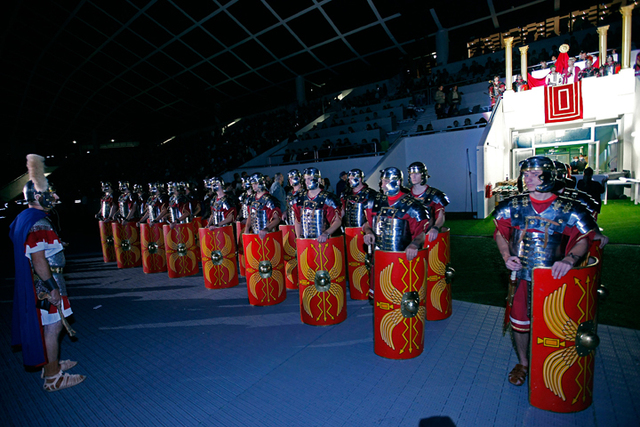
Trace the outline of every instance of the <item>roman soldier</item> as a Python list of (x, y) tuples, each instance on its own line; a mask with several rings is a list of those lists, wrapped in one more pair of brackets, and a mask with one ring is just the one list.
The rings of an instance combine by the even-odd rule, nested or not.
[(522, 75), (518, 74), (516, 77), (516, 81), (514, 82), (513, 87), (514, 91), (519, 92), (521, 92), (529, 90), (528, 82), (524, 80)]
[(77, 385), (85, 379), (85, 375), (71, 375), (65, 372), (75, 366), (77, 362), (69, 360), (59, 360), (60, 346), (63, 335), (63, 324), (72, 337), (75, 333), (65, 319), (72, 314), (67, 294), (63, 273), (63, 269), (66, 263), (62, 244), (47, 216), (57, 199), (44, 174), (44, 157), (30, 153), (27, 157), (29, 180), (22, 190), (29, 207), (18, 215), (10, 227), (10, 237), (14, 244), (15, 274), (15, 285), (11, 345), (21, 348), (24, 366), (42, 367), (43, 387), (45, 391), (52, 392)]
[(601, 74), (600, 73), (599, 69), (593, 66), (592, 60), (588, 59), (587, 59), (585, 64), (585, 68), (580, 72), (578, 76), (578, 80), (581, 80), (585, 78), (593, 77), (597, 77)]
[(427, 185), (427, 181), (430, 176), (424, 163), (420, 162), (414, 162), (408, 166), (409, 183), (411, 186), (411, 196), (421, 201), (428, 212), (430, 220), (427, 235), (429, 241), (434, 241), (437, 237), (444, 225), (445, 221), (445, 207), (450, 203), (448, 198), (445, 193), (434, 187)]
[(111, 183), (107, 181), (101, 182), (101, 187), (103, 194), (100, 201), (100, 208), (99, 212), (95, 216), (97, 220), (104, 221), (108, 221), (112, 219), (115, 215), (116, 211)]
[(366, 210), (371, 209), (377, 192), (369, 187), (364, 181), (366, 175), (359, 169), (351, 169), (347, 175), (348, 189), (344, 191), (341, 198), (343, 211), (343, 222), (346, 238), (346, 243), (349, 277), (350, 295), (352, 299), (367, 299), (369, 288), (369, 274), (367, 263), (367, 255), (371, 251), (364, 249), (363, 231), (362, 227), (366, 221)]
[(191, 219), (191, 213), (189, 201), (185, 194), (185, 184), (181, 182), (171, 182), (167, 184), (172, 194), (169, 199), (168, 219), (171, 225), (189, 223)]
[(295, 214), (295, 220), (296, 234), (298, 238), (303, 238), (318, 239), (318, 243), (323, 243), (331, 236), (340, 231), (341, 222), (341, 211), (340, 202), (336, 196), (321, 189), (320, 185), (321, 173), (317, 168), (311, 167), (303, 170), (304, 180), (307, 189), (306, 193), (299, 195), (296, 201)]
[(429, 222), (429, 216), (422, 203), (402, 190), (403, 176), (402, 171), (394, 167), (389, 167), (381, 171), (381, 184), (382, 192), (376, 195), (371, 209), (367, 209), (367, 221), (363, 227), (365, 244), (375, 245), (372, 286), (369, 292), (374, 308), (374, 352), (380, 356), (395, 359), (404, 359), (416, 357), (423, 352), (424, 344), (424, 324), (426, 320), (427, 280), (428, 249), (423, 249), (426, 228)]
[(258, 234), (262, 239), (267, 234), (277, 229), (281, 215), (281, 211), (277, 199), (270, 195), (266, 187), (265, 177), (260, 173), (255, 173), (249, 179), (254, 194), (249, 205), (249, 212), (244, 233)]
[(139, 221), (143, 271), (148, 274), (167, 271), (165, 245), (162, 219), (168, 215), (168, 198), (165, 193), (163, 183), (148, 183), (149, 197), (145, 204), (146, 209)]
[(128, 181), (119, 181), (119, 190), (122, 192), (118, 199), (118, 211), (116, 215), (119, 220), (123, 223), (131, 221), (135, 218), (137, 210), (137, 204), (136, 197), (132, 194), (130, 189), (130, 185)]
[(237, 209), (230, 196), (227, 195), (224, 191), (225, 181), (221, 178), (217, 177), (213, 177), (208, 181), (208, 185), (213, 192), (213, 194), (208, 224), (207, 225), (210, 230), (228, 225), (232, 225), (235, 220), (237, 212)]
[(215, 200), (215, 194), (210, 184), (210, 179), (205, 179), (203, 180), (205, 191), (205, 195), (202, 200), (201, 204), (203, 216), (202, 217), (204, 221), (208, 222), (210, 218), (211, 213), (212, 201)]
[(302, 181), (302, 176), (298, 169), (293, 169), (288, 172), (288, 182), (292, 189), (286, 193), (286, 207), (282, 207), (284, 219), (287, 225), (295, 226), (295, 204), (299, 196), (305, 193), (305, 190)]
[(519, 362), (509, 374), (509, 382), (518, 386), (523, 385), (529, 372), (529, 354), (530, 326), (532, 322), (542, 322), (542, 319), (531, 319), (532, 291), (532, 280), (535, 267), (550, 267), (553, 279), (558, 279), (563, 277), (584, 258), (588, 251), (597, 226), (593, 218), (582, 204), (551, 192), (556, 185), (557, 170), (552, 160), (542, 156), (533, 156), (520, 163), (520, 180), (529, 192), (503, 200), (496, 208), (493, 214), (496, 227), (494, 237), (507, 269), (512, 271), (512, 277), (515, 289), (510, 292), (509, 318)]
[(505, 92), (506, 88), (505, 84), (501, 82), (499, 76), (495, 75), (493, 81), (488, 82), (490, 83), (488, 89), (491, 102), (492, 109), (500, 98), (501, 99), (504, 92)]
[(168, 198), (164, 189), (164, 184), (158, 182), (148, 183), (149, 197), (145, 203), (145, 212), (137, 223), (141, 224), (146, 222), (149, 224), (156, 224), (164, 221), (164, 220), (169, 213), (168, 210)]
[(283, 237), (285, 267), (286, 289), (298, 289), (298, 263), (296, 247), (295, 216), (295, 206), (298, 197), (306, 191), (303, 186), (301, 173), (297, 169), (293, 169), (288, 172), (287, 176), (290, 189), (286, 195), (285, 201), (286, 205), (283, 208), (284, 223), (280, 223), (279, 227)]
[(601, 72), (600, 70), (601, 75), (606, 76), (613, 75), (618, 73), (620, 69), (620, 65), (618, 63), (614, 62), (613, 56), (611, 55), (607, 55), (606, 59), (606, 63), (601, 67)]
[(133, 191), (135, 195), (136, 201), (136, 207), (135, 218), (139, 219), (143, 217), (146, 212), (146, 200), (144, 196), (144, 190), (142, 185), (138, 184), (134, 184)]
[(165, 217), (169, 220), (169, 224), (163, 224), (163, 229), (169, 278), (174, 278), (183, 277), (197, 274), (200, 255), (200, 250), (197, 244), (197, 232), (191, 223), (191, 212), (189, 206), (189, 201), (185, 195), (185, 184), (180, 182), (171, 182), (167, 184), (172, 194), (169, 199), (167, 212)]

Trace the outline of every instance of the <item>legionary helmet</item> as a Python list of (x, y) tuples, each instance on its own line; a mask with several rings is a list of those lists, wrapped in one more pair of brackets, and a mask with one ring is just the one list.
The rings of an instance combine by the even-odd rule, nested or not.
[(209, 181), (209, 185), (212, 190), (216, 192), (220, 190), (224, 190), (225, 182), (222, 178), (213, 176), (215, 177), (210, 178)]
[(402, 186), (403, 178), (403, 174), (401, 170), (395, 167), (389, 167), (381, 171), (381, 180), (385, 179), (390, 181), (386, 186), (386, 194), (389, 196), (393, 196), (398, 195), (400, 191)]
[(119, 181), (119, 190), (123, 192), (129, 192), (130, 190), (130, 185), (128, 181)]
[(320, 171), (316, 168), (314, 167), (304, 168), (303, 174), (305, 179), (305, 181), (307, 177), (311, 177), (311, 184), (307, 186), (308, 191), (309, 190), (314, 190), (318, 188), (320, 183), (321, 175)]
[[(428, 170), (425, 164), (421, 162), (414, 162), (408, 166), (408, 174), (417, 173), (421, 173), (421, 180), (420, 185), (426, 185), (427, 181), (430, 176), (428, 174)], [(412, 185), (410, 176), (408, 176), (408, 185)]]
[(297, 169), (292, 169), (287, 174), (290, 185), (295, 186), (293, 187), (300, 185), (302, 178), (300, 171)]
[(264, 176), (261, 173), (257, 172), (252, 175), (249, 179), (250, 184), (252, 185), (257, 182), (259, 190), (257, 191), (261, 192), (265, 190), (266, 188), (266, 184)]
[(359, 186), (364, 180), (365, 176), (361, 169), (351, 169), (348, 173), (348, 182), (351, 188), (355, 188)]
[(23, 188), (23, 194), (27, 203), (39, 203), (44, 210), (48, 210), (52, 209), (57, 200), (57, 196), (54, 189), (49, 183), (45, 175), (45, 168), (44, 157), (34, 154), (29, 154), (27, 157), (27, 164), (29, 179)]
[(133, 189), (134, 193), (142, 193), (144, 191), (142, 185), (138, 184), (134, 184)]
[(111, 183), (108, 181), (103, 181), (102, 180), (101, 185), (102, 192), (107, 193), (111, 193), (112, 191)]
[(543, 182), (535, 188), (540, 192), (550, 192), (554, 187), (557, 174), (556, 168), (552, 160), (547, 157), (541, 156), (534, 156), (520, 162), (520, 172), (519, 181), (523, 181), (523, 176), (525, 171), (542, 171), (542, 172), (539, 178)]
[(241, 180), (242, 186), (245, 190), (249, 190), (251, 189), (251, 185), (250, 178), (246, 177), (241, 177)]
[(148, 187), (149, 193), (153, 194), (157, 194), (159, 190), (159, 183), (155, 182), (151, 183), (148, 183)]

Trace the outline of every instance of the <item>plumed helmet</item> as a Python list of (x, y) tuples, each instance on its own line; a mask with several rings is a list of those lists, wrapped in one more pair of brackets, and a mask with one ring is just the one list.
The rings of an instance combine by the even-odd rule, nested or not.
[(359, 186), (360, 184), (364, 182), (365, 175), (364, 174), (362, 170), (355, 168), (357, 169), (353, 169), (349, 170), (348, 174), (348, 181), (349, 185), (351, 188), (355, 188)]
[(57, 199), (55, 191), (49, 183), (45, 175), (45, 166), (44, 157), (34, 154), (29, 154), (27, 157), (27, 164), (29, 179), (23, 188), (23, 194), (27, 203), (39, 203), (44, 210), (52, 209)]
[(313, 167), (308, 167), (303, 170), (303, 175), (306, 181), (307, 176), (311, 178), (311, 184), (306, 186), (309, 191), (310, 190), (314, 190), (318, 188), (320, 183), (321, 176), (321, 172), (317, 168)]
[(290, 185), (295, 186), (300, 185), (302, 178), (300, 171), (297, 169), (292, 169), (287, 174)]
[(385, 169), (380, 171), (381, 175), (381, 181), (384, 179), (391, 181), (382, 189), (383, 191), (386, 189), (386, 194), (390, 196), (394, 196), (399, 194), (402, 186), (403, 178), (403, 174), (401, 170), (395, 167), (389, 167)]
[(119, 190), (124, 192), (126, 189), (126, 191), (130, 191), (130, 185), (128, 181), (120, 181), (118, 182), (119, 188)]
[(225, 181), (220, 177), (215, 176), (209, 179), (209, 185), (212, 190), (217, 192), (219, 190), (223, 190), (225, 185)]
[(520, 173), (519, 180), (523, 181), (524, 172), (529, 171), (542, 171), (540, 176), (541, 184), (536, 187), (536, 190), (540, 192), (549, 192), (554, 188), (557, 174), (556, 168), (552, 160), (544, 156), (534, 156), (520, 162)]
[[(420, 184), (425, 186), (429, 177), (427, 168), (425, 164), (421, 162), (412, 162), (408, 167), (408, 174), (417, 173), (421, 173), (421, 180)], [(411, 179), (408, 175), (408, 184), (411, 185)]]
[(103, 192), (108, 193), (112, 192), (112, 190), (111, 183), (108, 181), (101, 181), (101, 188)]
[(257, 182), (260, 193), (266, 189), (266, 183), (264, 175), (258, 172), (252, 175), (249, 179), (250, 184), (252, 185)]

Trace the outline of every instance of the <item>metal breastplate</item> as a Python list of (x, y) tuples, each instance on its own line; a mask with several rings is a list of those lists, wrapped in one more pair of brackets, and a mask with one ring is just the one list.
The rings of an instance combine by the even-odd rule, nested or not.
[(109, 199), (102, 199), (101, 202), (101, 214), (103, 218), (108, 218), (111, 212), (111, 198), (107, 198)]
[(129, 215), (130, 211), (127, 197), (120, 197), (119, 202), (119, 212), (122, 217), (125, 218)]
[(564, 249), (564, 243), (563, 235), (558, 233), (549, 234), (542, 232), (525, 232), (524, 230), (514, 229), (509, 244), (511, 254), (519, 257), (521, 261), (523, 268), (518, 271), (518, 277), (528, 281), (532, 281), (532, 270), (537, 267), (550, 267), (557, 261), (563, 259)]
[(268, 223), (267, 212), (266, 210), (252, 210), (251, 225), (252, 231), (257, 234), (258, 232), (266, 227)]
[(225, 219), (224, 211), (215, 209), (215, 204), (214, 204), (212, 209), (211, 210), (211, 220), (214, 225), (217, 225)]
[(326, 229), (326, 224), (324, 210), (322, 209), (303, 209), (302, 214), (302, 233), (304, 238), (316, 238), (320, 236)]
[(295, 225), (295, 211), (292, 204), (290, 203), (288, 203), (287, 208), (287, 225)]
[(158, 220), (157, 219), (160, 214), (161, 210), (160, 205), (153, 202), (152, 202), (148, 204), (147, 209), (149, 215), (148, 216), (150, 221), (153, 221)]
[(373, 229), (376, 236), (376, 249), (387, 251), (404, 251), (411, 242), (411, 235), (408, 221), (390, 217), (384, 215), (384, 208), (382, 212), (383, 215), (375, 216), (373, 220)]
[(364, 203), (351, 203), (347, 202), (346, 207), (346, 213), (345, 218), (347, 227), (362, 227), (366, 220), (365, 211), (365, 207)]

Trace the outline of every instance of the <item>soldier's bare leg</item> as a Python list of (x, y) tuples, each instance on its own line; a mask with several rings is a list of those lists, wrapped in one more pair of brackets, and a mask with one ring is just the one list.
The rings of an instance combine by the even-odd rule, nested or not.
[(523, 333), (514, 331), (514, 338), (516, 345), (516, 349), (520, 364), (524, 366), (528, 366), (528, 350), (530, 335), (530, 333)]
[(60, 334), (62, 330), (62, 321), (55, 322), (57, 323), (44, 326), (44, 335), (47, 355), (49, 363), (46, 364), (44, 368), (44, 376), (52, 376), (57, 374), (60, 369), (59, 362)]

